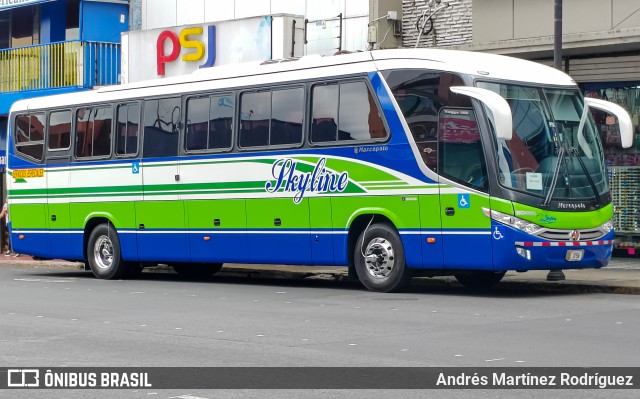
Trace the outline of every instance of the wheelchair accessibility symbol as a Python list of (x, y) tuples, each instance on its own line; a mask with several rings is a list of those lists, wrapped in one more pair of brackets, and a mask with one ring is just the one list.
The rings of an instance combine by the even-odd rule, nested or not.
[(458, 207), (461, 208), (470, 208), (470, 199), (469, 194), (459, 194), (458, 197)]
[(493, 234), (493, 238), (496, 240), (500, 240), (504, 238), (503, 234), (502, 234), (497, 226), (494, 229)]
[(135, 174), (139, 174), (140, 169), (140, 165), (139, 162), (133, 162), (132, 165), (132, 173)]

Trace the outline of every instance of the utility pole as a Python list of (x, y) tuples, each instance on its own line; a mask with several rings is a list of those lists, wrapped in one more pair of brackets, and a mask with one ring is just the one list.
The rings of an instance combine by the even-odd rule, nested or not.
[[(555, 0), (554, 9), (554, 68), (562, 71), (562, 7), (563, 5), (562, 0)], [(549, 270), (547, 277), (547, 281), (560, 281), (566, 279), (565, 275), (562, 270), (556, 269), (558, 270)]]
[(562, 12), (563, 4), (562, 0), (555, 0), (554, 11), (554, 68), (561, 70), (562, 68)]

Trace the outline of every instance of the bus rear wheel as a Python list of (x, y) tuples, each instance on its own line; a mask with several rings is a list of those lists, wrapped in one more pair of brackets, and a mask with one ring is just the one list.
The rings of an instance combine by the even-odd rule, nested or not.
[(176, 263), (171, 265), (179, 276), (186, 278), (204, 278), (209, 277), (218, 272), (221, 268), (223, 264), (221, 263)]
[(124, 277), (127, 272), (127, 264), (122, 260), (121, 253), (121, 249), (118, 235), (114, 227), (110, 224), (100, 224), (94, 228), (90, 235), (87, 246), (87, 260), (91, 270), (96, 277), (106, 279), (115, 279)]
[(396, 229), (386, 223), (375, 223), (361, 233), (354, 250), (354, 257), (355, 269), (359, 279), (364, 286), (371, 291), (384, 292), (402, 291), (407, 286), (411, 278), (411, 272), (406, 267), (404, 249), (399, 235)]
[(482, 271), (461, 271), (454, 274), (456, 279), (467, 288), (478, 289), (487, 289), (499, 283), (504, 276), (506, 272)]

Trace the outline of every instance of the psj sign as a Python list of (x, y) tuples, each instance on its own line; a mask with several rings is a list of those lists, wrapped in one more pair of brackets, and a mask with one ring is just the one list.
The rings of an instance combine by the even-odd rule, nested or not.
[[(182, 52), (181, 60), (185, 62), (196, 62), (202, 60), (207, 53), (206, 61), (198, 67), (203, 68), (210, 67), (214, 65), (216, 57), (216, 33), (214, 24), (207, 27), (207, 35), (206, 42), (203, 36), (203, 27), (191, 27), (182, 29), (178, 34), (170, 30), (162, 31), (158, 36), (156, 45), (157, 57), (157, 74), (161, 76), (165, 76), (165, 64), (176, 61)], [(170, 52), (165, 51), (167, 40), (171, 48)]]

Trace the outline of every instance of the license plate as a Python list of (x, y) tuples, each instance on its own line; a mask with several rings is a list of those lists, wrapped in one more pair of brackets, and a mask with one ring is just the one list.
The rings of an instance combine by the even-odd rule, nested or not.
[(584, 250), (580, 249), (582, 250), (568, 250), (566, 256), (566, 260), (571, 262), (572, 261), (579, 261), (583, 260)]

